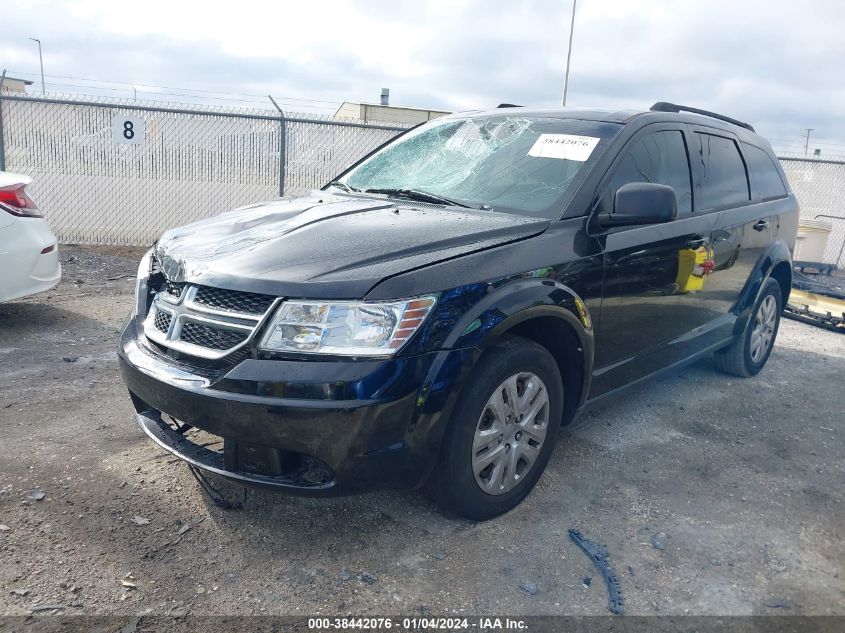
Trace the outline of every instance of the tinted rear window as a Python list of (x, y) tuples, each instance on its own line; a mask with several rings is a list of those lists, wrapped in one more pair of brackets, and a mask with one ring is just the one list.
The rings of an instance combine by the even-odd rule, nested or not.
[(706, 210), (742, 204), (750, 200), (749, 186), (744, 164), (735, 140), (719, 136), (702, 133), (696, 133), (698, 155), (696, 159), (701, 162), (700, 179), (696, 186), (696, 210)]
[(742, 148), (748, 168), (751, 185), (755, 199), (765, 200), (783, 197), (787, 195), (787, 191), (779, 172), (771, 156), (765, 151), (757, 147), (742, 142)]

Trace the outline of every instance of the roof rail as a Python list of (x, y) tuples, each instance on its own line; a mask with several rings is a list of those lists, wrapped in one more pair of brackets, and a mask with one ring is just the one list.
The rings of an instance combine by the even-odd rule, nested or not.
[(675, 104), (667, 102), (656, 102), (649, 110), (659, 112), (675, 112), (673, 113), (688, 112), (703, 115), (730, 123), (744, 128), (753, 132), (756, 130), (749, 124), (730, 117), (709, 111), (692, 107)]
[(509, 108), (522, 107), (524, 106), (514, 104), (506, 103), (502, 103), (497, 106), (497, 110), (499, 108)]

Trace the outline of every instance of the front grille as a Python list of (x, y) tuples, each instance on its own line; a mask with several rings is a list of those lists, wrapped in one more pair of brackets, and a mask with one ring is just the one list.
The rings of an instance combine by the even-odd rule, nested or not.
[(180, 341), (206, 348), (218, 350), (224, 350), (232, 348), (246, 340), (248, 334), (192, 322), (188, 322), (183, 325), (181, 330)]
[(275, 296), (256, 293), (235, 291), (188, 283), (166, 280), (162, 274), (153, 287), (159, 289), (145, 320), (145, 334), (150, 341), (167, 349), (171, 352), (212, 361), (236, 364), (249, 356), (248, 350), (242, 349), (277, 300)]
[(219, 310), (247, 314), (260, 315), (264, 314), (274, 301), (274, 296), (248, 292), (235, 291), (205, 286), (199, 286), (196, 293), (195, 302), (202, 305)]
[(179, 283), (165, 280), (162, 290), (168, 294), (176, 298), (179, 298), (185, 285), (184, 283)]
[(251, 353), (247, 346), (246, 346), (226, 356), (225, 359), (227, 362), (234, 366), (247, 359), (251, 357)]
[(169, 313), (161, 310), (157, 310), (155, 317), (154, 323), (156, 328), (160, 331), (165, 333), (168, 332), (172, 318), (172, 315)]

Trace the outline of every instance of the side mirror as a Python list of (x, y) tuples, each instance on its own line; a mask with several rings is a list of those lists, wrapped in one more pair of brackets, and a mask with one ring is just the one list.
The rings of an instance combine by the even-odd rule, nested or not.
[(627, 226), (662, 223), (674, 220), (677, 215), (677, 199), (674, 189), (669, 186), (653, 183), (628, 183), (622, 186), (616, 191), (614, 199), (614, 213), (600, 213), (597, 219), (601, 227)]

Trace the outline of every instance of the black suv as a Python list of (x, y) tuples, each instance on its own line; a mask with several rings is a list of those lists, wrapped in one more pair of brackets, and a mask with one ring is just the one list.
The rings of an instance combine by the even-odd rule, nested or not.
[(342, 494), (380, 485), (428, 488), (442, 506), (471, 519), (487, 519), (513, 508), (530, 492), (546, 466), (561, 428), (586, 406), (657, 373), (715, 352), (716, 366), (739, 377), (756, 374), (768, 360), (791, 285), (791, 252), (797, 233), (798, 206), (769, 144), (747, 124), (694, 108), (658, 103), (649, 112), (505, 109), (447, 116), (409, 130), (364, 158), (324, 188), (302, 197), (251, 206), (167, 232), (143, 259), (138, 273), (136, 305), (120, 341), (121, 371), (137, 411), (136, 421), (154, 441), (194, 466), (242, 483), (307, 494)]

